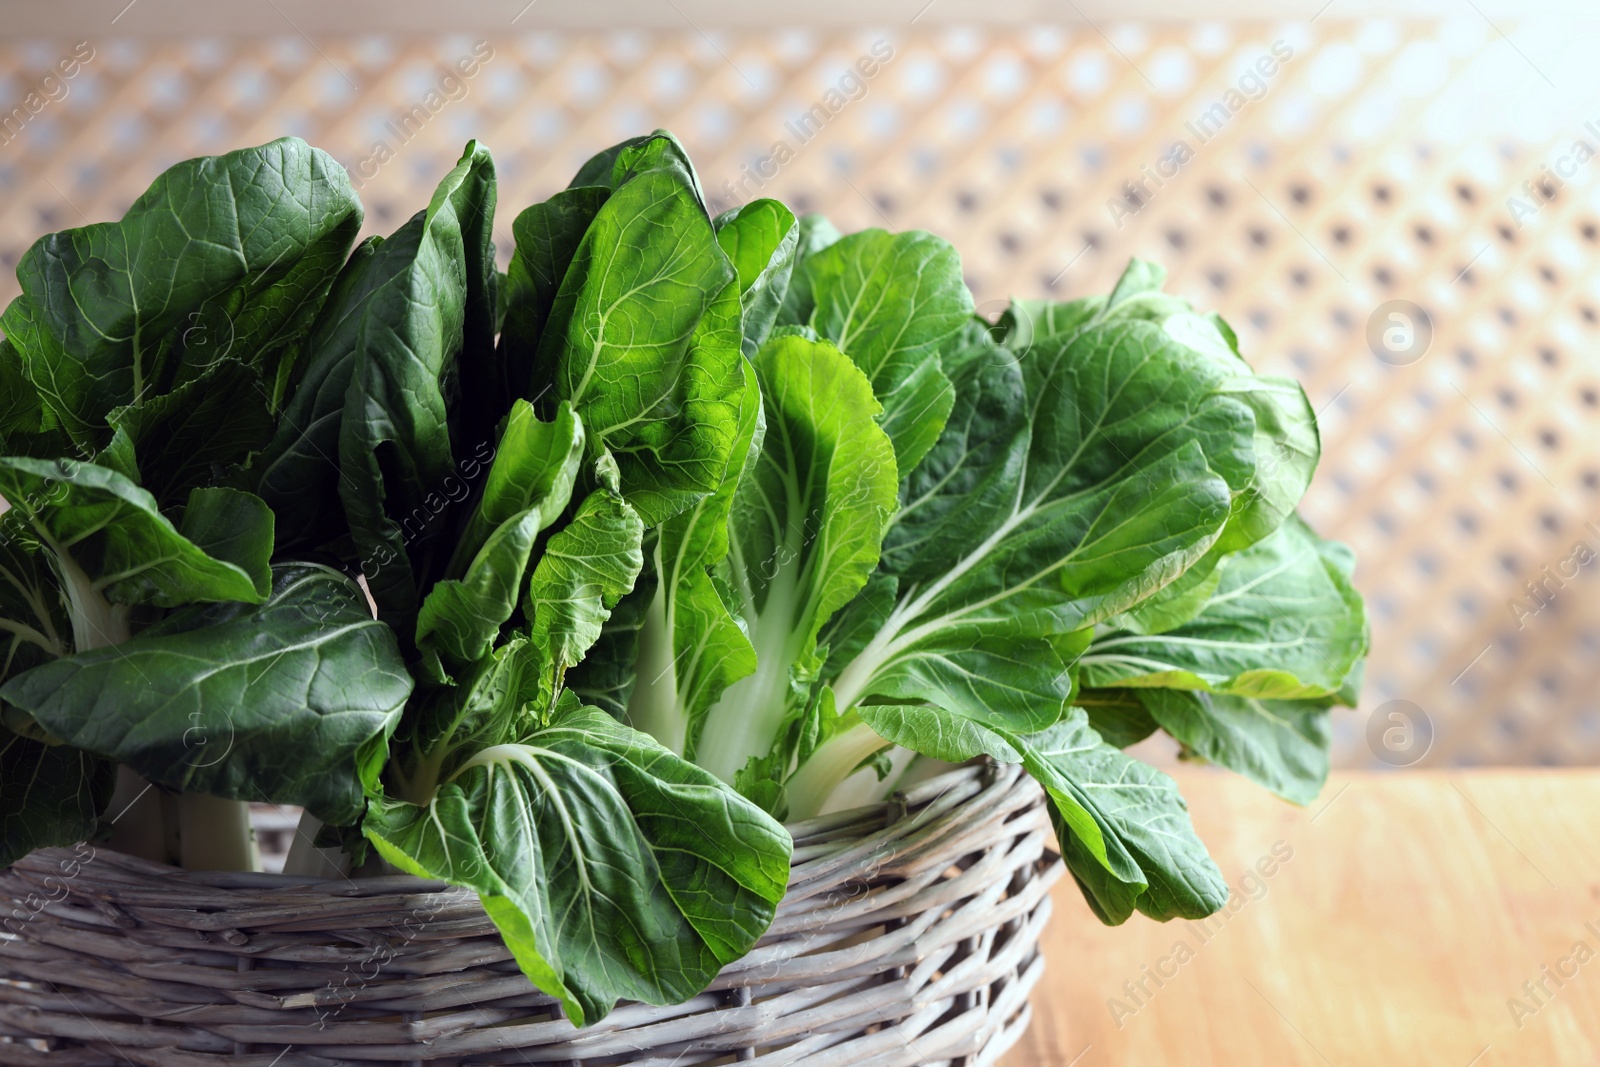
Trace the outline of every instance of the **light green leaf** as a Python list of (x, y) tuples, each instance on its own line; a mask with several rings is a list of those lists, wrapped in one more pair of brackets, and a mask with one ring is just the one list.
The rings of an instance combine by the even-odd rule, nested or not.
[(861, 706), (856, 715), (887, 743), (899, 745), (931, 758), (951, 763), (962, 763), (980, 756), (987, 756), (1002, 763), (1015, 764), (1022, 761), (1021, 751), (1005, 731), (997, 730), (981, 722), (928, 705), (882, 704)]
[(972, 298), (963, 281), (959, 256), (949, 243), (921, 231), (891, 234), (881, 230), (867, 230), (841, 239), (805, 259), (803, 267), (815, 305), (809, 324), (848, 355), (867, 375), (884, 410), (880, 422), (894, 443), (898, 469), (909, 472), (938, 439), (954, 399), (949, 381), (939, 367), (939, 353), (960, 331), (973, 312)]
[(456, 548), (456, 557), (468, 562), (451, 564), (447, 573), (458, 575), (434, 584), (419, 612), (416, 640), (419, 649), (438, 655), (455, 670), (482, 659), (516, 607), (533, 547), (539, 534), (550, 527), (568, 506), (585, 445), (582, 427), (569, 405), (561, 404), (553, 422), (540, 422), (526, 401), (515, 402), (478, 502)]
[(181, 791), (305, 806), (326, 823), (348, 826), (361, 816), (364, 791), (375, 788), (388, 743), (412, 686), (391, 630), (370, 617), (360, 588), (337, 572), (308, 563), (276, 567), (271, 596), (261, 605), (228, 604), (181, 609), (128, 641), (59, 659), (12, 678), (0, 690), (0, 699), (31, 714), (45, 729), (74, 748), (127, 764), (151, 781)]
[(1217, 468), (1233, 469), (1254, 427), (1248, 408), (1209, 389), (1204, 359), (1143, 322), (1087, 328), (1058, 349), (1036, 346), (1022, 367), (1023, 403), (1018, 405), (1018, 370), (1000, 348), (995, 359), (972, 361), (962, 368), (961, 408), (952, 415), (947, 434), (908, 483), (904, 508), (890, 540), (890, 564), (903, 574), (895, 606), (834, 682), (841, 708), (881, 694), (933, 703), (980, 719), (988, 710), (954, 685), (930, 689), (924, 664), (939, 665), (984, 641), (1024, 641), (1083, 629), (1132, 606), (1180, 575), (1212, 545), (1227, 519), (1233, 493)]
[(1280, 527), (1295, 510), (1308, 487), (1320, 456), (1320, 440), (1313, 410), (1299, 383), (1287, 378), (1254, 375), (1231, 378), (1219, 385), (1219, 392), (1235, 397), (1250, 406), (1257, 422), (1254, 443), (1255, 472), (1235, 503), (1235, 514), (1216, 551), (1233, 551), (1257, 543)]
[(1013, 299), (995, 326), (994, 334), (1007, 349), (1024, 359), (1036, 344), (1062, 343), (1079, 330), (1097, 320), (1107, 305), (1106, 295), (1094, 295), (1070, 301), (1058, 301), (1043, 299)]
[(729, 606), (741, 617), (760, 666), (756, 673), (733, 683), (707, 713), (705, 734), (716, 739), (716, 751), (704, 750), (699, 761), (728, 781), (750, 756), (767, 753), (788, 710), (803, 702), (804, 687), (822, 665), (816, 646), (819, 629), (861, 589), (877, 564), (883, 530), (894, 507), (897, 478), (892, 445), (874, 420), (879, 410), (865, 375), (831, 344), (784, 335), (768, 341), (755, 360), (767, 425), (758, 464), (734, 494)]
[(740, 481), (754, 476), (764, 440), (765, 426), (762, 398), (755, 370), (744, 365), (745, 387), (740, 409), (738, 436), (718, 489), (660, 526), (652, 554), (657, 595), (648, 607), (639, 631), (636, 662), (643, 678), (629, 696), (625, 721), (655, 737), (670, 749), (693, 759), (704, 714), (730, 684), (756, 671), (756, 654), (713, 579), (712, 570), (723, 562), (730, 549), (728, 519)]
[(743, 311), (743, 352), (752, 358), (767, 338), (781, 308), (795, 263), (800, 228), (789, 209), (776, 200), (760, 199), (719, 215), (715, 222), (718, 242), (734, 265), (737, 273)]
[(797, 224), (798, 234), (794, 268), (777, 320), (778, 326), (808, 326), (815, 308), (815, 301), (804, 265), (805, 260), (841, 239), (841, 233), (827, 218), (817, 213), (809, 213), (800, 217)]
[[(1185, 803), (1172, 778), (1107, 744), (1089, 727), (1087, 716), (1077, 709), (1050, 730), (1024, 739), (1024, 765), (1056, 802), (1053, 812), (1066, 862), (1098, 917), (1111, 926), (1125, 921), (1136, 910), (1161, 922), (1174, 918), (1200, 919), (1217, 911), (1228, 901), (1228, 886), (1196, 835)], [(1096, 855), (1092, 842), (1066, 815), (1072, 809), (1059, 801), (1068, 795), (1091, 814), (1106, 841), (1116, 841), (1136, 863), (1142, 878), (1134, 880)]]
[(1075, 707), (1048, 729), (1024, 735), (935, 707), (912, 705), (863, 705), (856, 712), (883, 738), (935, 758), (958, 763), (982, 754), (1005, 763), (1020, 763), (1046, 790), (1065, 859), (1101, 919), (1111, 925), (1125, 921), (1135, 908), (1158, 920), (1205, 917), (1226, 903), (1228, 888), (1194, 832), (1185, 804), (1172, 779), (1109, 746), (1089, 727), (1086, 713)]
[(631, 590), (643, 564), (642, 545), (644, 526), (634, 509), (612, 490), (601, 487), (584, 499), (569, 522), (549, 540), (530, 578), (526, 611), (530, 617), (530, 638), (545, 660), (547, 674), (541, 686), (541, 697), (552, 702), (560, 692), (566, 670), (577, 664), (598, 638), (613, 606)]
[(1113, 616), (1107, 622), (1107, 626), (1137, 634), (1158, 634), (1174, 629), (1195, 618), (1216, 593), (1222, 576), (1218, 566), (1228, 554), (1219, 549), (1220, 539), (1201, 559), (1189, 567), (1179, 578), (1138, 603), (1130, 611)]
[(1366, 648), (1366, 625), (1361, 603), (1343, 572), (1324, 559), (1318, 538), (1299, 518), (1292, 518), (1266, 539), (1221, 561), (1218, 589), (1193, 620), (1174, 630), (1152, 636), (1113, 632), (1099, 635), (1079, 663), (1084, 684), (1095, 687), (1120, 686), (1196, 689), (1256, 698), (1295, 699), (1321, 696), (1337, 691)]
[[(580, 419), (566, 402), (558, 404), (550, 422), (538, 419), (528, 401), (517, 401), (512, 407), (479, 499), (458, 542), (456, 559), (470, 559), (487, 540), (491, 532), (536, 507), (541, 513), (541, 526), (549, 527), (569, 504), (584, 451), (585, 433)], [(448, 569), (453, 573), (461, 569), (453, 565)]]
[(516, 247), (506, 277), (506, 315), (499, 341), (510, 387), (514, 395), (533, 397), (551, 383), (545, 379), (552, 368), (542, 368), (543, 375), (536, 381), (536, 355), (558, 293), (583, 237), (610, 193), (607, 187), (581, 186), (563, 190), (546, 201), (531, 206), (518, 215), (511, 227)]
[(404, 870), (476, 889), (525, 974), (543, 991), (559, 998), (574, 1026), (598, 1022), (621, 998), (661, 1005), (682, 1002), (702, 990), (724, 965), (744, 955), (768, 928), (787, 883), (791, 842), (782, 827), (717, 780), (640, 734), (568, 698), (547, 727), (508, 743), (485, 748), (461, 766), (425, 806), (375, 799), (363, 829), (387, 860)]
[[(1219, 394), (1230, 396), (1251, 409), (1256, 421), (1252, 444), (1228, 460), (1218, 456), (1217, 467), (1234, 492), (1233, 518), (1213, 551), (1217, 556), (1245, 548), (1271, 533), (1294, 509), (1306, 489), (1321, 451), (1314, 414), (1298, 384), (1290, 379), (1255, 375), (1239, 354), (1235, 334), (1219, 316), (1196, 314), (1187, 300), (1161, 291), (1166, 272), (1157, 265), (1133, 258), (1110, 298), (1089, 298), (1068, 303), (1019, 301), (1002, 319), (997, 332), (1006, 335), (1006, 345), (1018, 353), (1059, 350), (1091, 327), (1142, 321), (1159, 327), (1166, 336), (1203, 359), (1203, 370), (1197, 372)], [(1151, 605), (1151, 618), (1137, 625), (1150, 631), (1183, 622), (1179, 609), (1194, 603), (1190, 599), (1181, 604)]]
[(933, 646), (900, 659), (893, 670), (882, 673), (873, 686), (873, 700), (910, 701), (925, 700), (966, 714), (982, 708), (981, 720), (992, 725), (1027, 733), (1043, 729), (1061, 718), (1072, 692), (1072, 677), (1048, 639), (1004, 636), (988, 637), (972, 635), (964, 645)]
[(607, 448), (621, 470), (622, 493), (651, 527), (715, 489), (735, 436), (742, 383), (736, 370), (741, 360), (740, 305), (736, 271), (720, 248), (681, 148), (668, 136), (655, 136), (621, 150), (615, 160), (616, 189), (599, 209), (579, 245), (558, 292), (538, 351), (539, 364), (554, 367), (555, 397), (570, 401), (584, 421), (593, 455)]

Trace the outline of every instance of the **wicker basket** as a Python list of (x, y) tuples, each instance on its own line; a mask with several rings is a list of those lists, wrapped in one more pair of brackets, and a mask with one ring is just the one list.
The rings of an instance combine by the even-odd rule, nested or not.
[(624, 1064), (661, 1066), (752, 1061), (813, 1067), (895, 1067), (994, 1064), (1029, 1024), (1028, 994), (1043, 969), (1037, 940), (1051, 908), (1047, 890), (1061, 871), (1039, 789), (1016, 769), (972, 766), (930, 780), (891, 802), (793, 824), (796, 847), (789, 889), (770, 931), (750, 955), (726, 968), (708, 991), (674, 1008), (624, 1003), (596, 1025), (578, 1031), (524, 978), (471, 892), (407, 877), (310, 882), (281, 875), (184, 873), (93, 847), (40, 850), (0, 875), (0, 902), (9, 914), (0, 950), (0, 1064), (309, 1067), (343, 1064)]

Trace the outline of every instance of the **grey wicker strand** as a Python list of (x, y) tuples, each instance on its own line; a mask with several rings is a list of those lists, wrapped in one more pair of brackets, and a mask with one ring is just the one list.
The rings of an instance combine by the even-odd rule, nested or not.
[(89, 845), (36, 851), (0, 876), (0, 1065), (200, 1067), (370, 1067), (371, 1063), (474, 1067), (507, 1064), (662, 1067), (748, 1062), (811, 1067), (984, 1067), (998, 1062), (1029, 1024), (1028, 996), (1043, 969), (1037, 941), (1050, 912), (1049, 888), (1062, 872), (1039, 787), (1013, 767), (968, 766), (923, 783), (887, 803), (791, 824), (796, 845), (789, 889), (770, 931), (748, 956), (727, 966), (706, 992), (679, 1006), (622, 1003), (606, 1018), (579, 1031), (522, 975), (473, 893), (407, 876), (323, 881), (277, 875), (177, 871)]

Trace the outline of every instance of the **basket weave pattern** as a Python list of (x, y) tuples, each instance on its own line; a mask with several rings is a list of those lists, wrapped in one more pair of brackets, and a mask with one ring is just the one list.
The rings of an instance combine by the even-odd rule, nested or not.
[(0, 1064), (299, 1067), (379, 1063), (469, 1065), (540, 1063), (661, 1067), (750, 1061), (811, 1067), (974, 1067), (997, 1062), (1029, 1023), (1028, 994), (1043, 969), (1037, 940), (1050, 911), (1048, 889), (1061, 872), (1039, 788), (1014, 768), (968, 767), (921, 784), (892, 802), (792, 824), (796, 847), (789, 888), (772, 928), (751, 954), (727, 967), (705, 993), (673, 1008), (624, 1003), (598, 1024), (576, 1031), (522, 975), (473, 893), (408, 877), (314, 882), (280, 875), (179, 872), (91, 846), (41, 850), (0, 874), (0, 974)]

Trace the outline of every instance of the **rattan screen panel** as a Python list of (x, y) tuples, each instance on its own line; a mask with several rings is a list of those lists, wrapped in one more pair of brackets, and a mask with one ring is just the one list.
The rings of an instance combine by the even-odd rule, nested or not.
[[(1390, 699), (1412, 700), (1435, 724), (1429, 763), (1593, 763), (1600, 754), (1600, 606), (1590, 563), (1563, 585), (1549, 580), (1543, 609), (1519, 622), (1507, 601), (1560, 567), (1579, 538), (1600, 550), (1600, 454), (1587, 438), (1600, 402), (1600, 208), (1578, 182), (1556, 190), (1520, 228), (1506, 201), (1572, 136), (1526, 144), (1515, 129), (1482, 129), (1465, 143), (1435, 143), (1422, 123), (1431, 91), (1388, 91), (1411, 46), (1441, 38), (1443, 27), (1341, 23), (1328, 16), (1312, 25), (944, 30), (889, 26), (881, 31), (552, 35), (508, 28), (474, 53), (475, 38), (130, 42), (88, 33), (94, 54), (62, 90), (41, 80), (76, 41), (0, 42), (0, 102), (45, 101), (0, 144), (0, 297), (14, 295), (16, 258), (41, 231), (117, 216), (166, 164), (293, 132), (330, 151), (363, 180), (369, 231), (388, 232), (420, 207), (470, 135), (494, 149), (502, 178), (498, 238), (504, 252), (514, 211), (560, 187), (592, 149), (658, 125), (674, 129), (692, 149), (710, 197), (724, 205), (758, 194), (829, 212), (842, 227), (930, 228), (958, 244), (980, 304), (993, 312), (1006, 294), (1067, 296), (1107, 289), (1130, 254), (1163, 261), (1175, 288), (1226, 314), (1258, 369), (1299, 376), (1323, 418), (1324, 460), (1303, 511), (1323, 533), (1352, 542), (1373, 617), (1374, 645), (1361, 712), (1338, 718), (1338, 760), (1350, 766), (1375, 762), (1364, 737), (1367, 715)], [(1375, 308), (1397, 298), (1427, 309), (1434, 332), (1425, 356), (1405, 366), (1377, 359), (1366, 335)], [(1262, 77), (1263, 95), (1193, 128), (1279, 40), (1293, 53)], [(1443, 86), (1469, 67), (1458, 38), (1444, 54)], [(1335, 52), (1358, 75), (1331, 82), (1319, 57)], [(472, 77), (444, 78), (461, 59), (478, 61)], [(840, 82), (866, 56), (872, 77)], [(1178, 162), (1171, 147), (1181, 137), (1192, 155)]]

